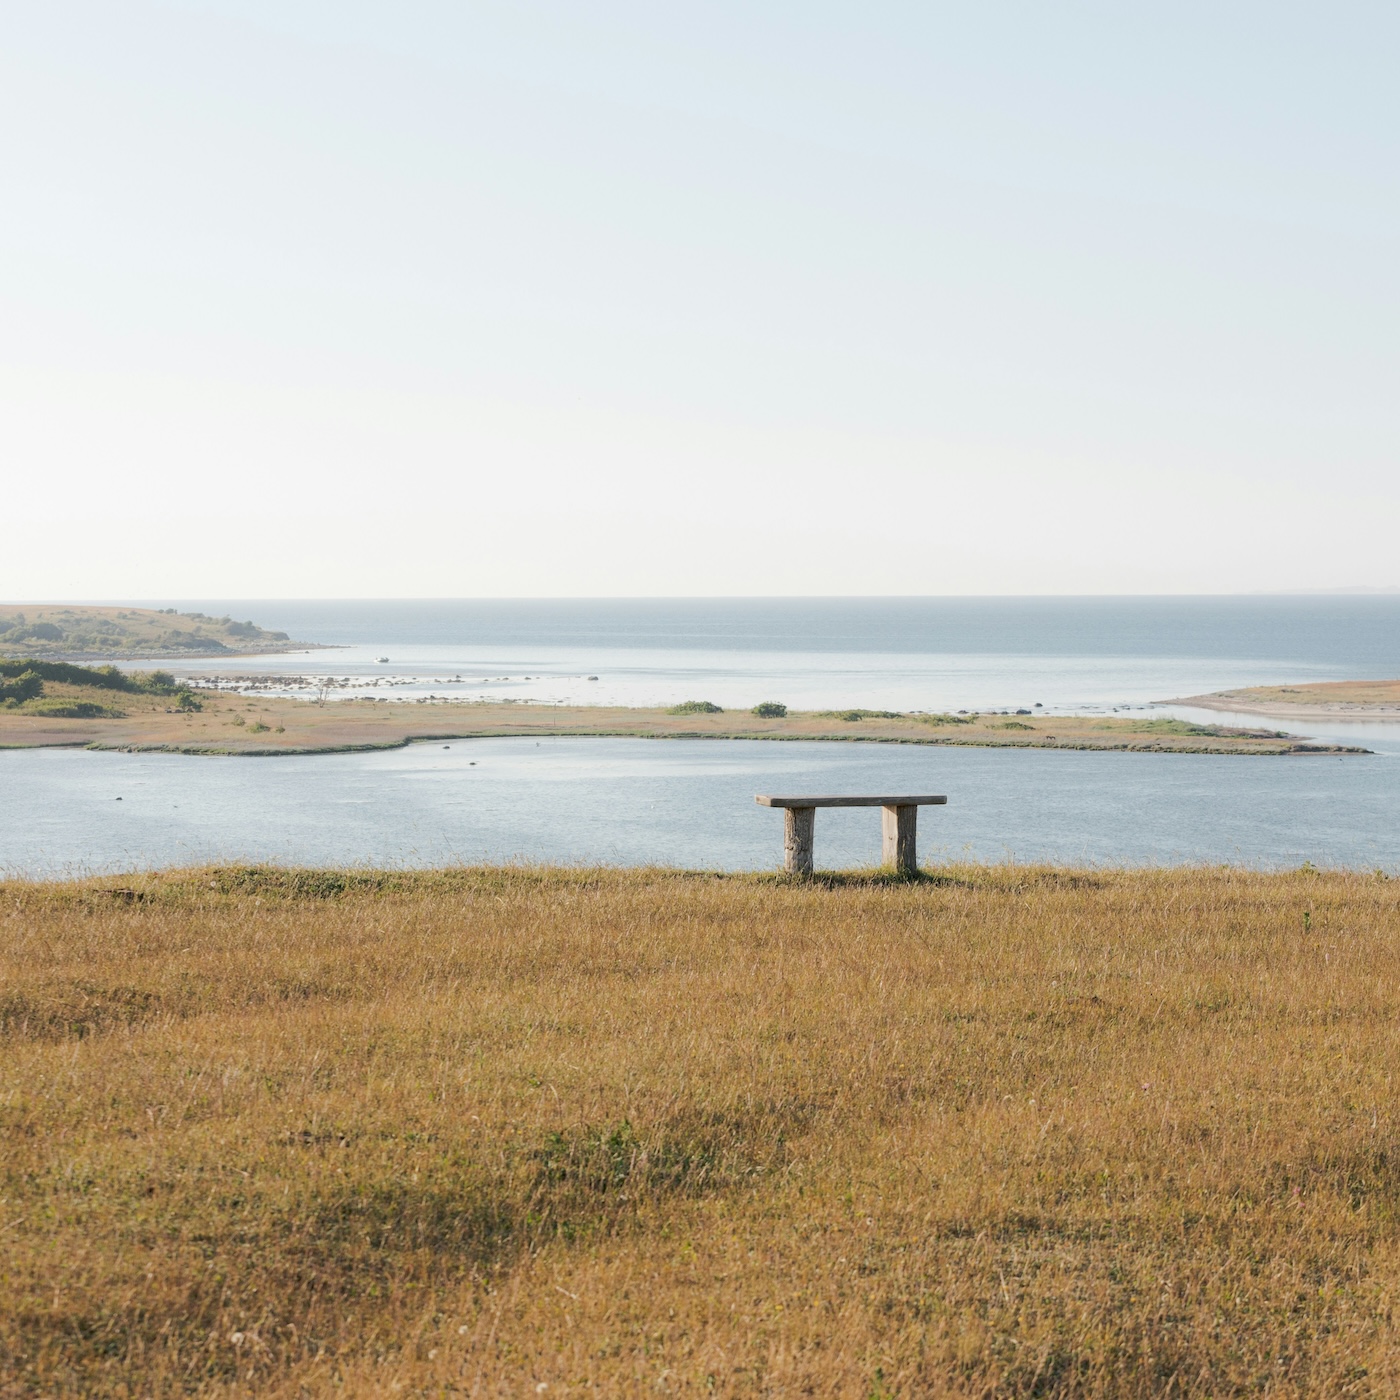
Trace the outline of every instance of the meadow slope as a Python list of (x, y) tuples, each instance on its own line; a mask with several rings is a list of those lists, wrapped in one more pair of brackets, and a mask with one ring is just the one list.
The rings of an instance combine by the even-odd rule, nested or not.
[(75, 884), (0, 884), (0, 1393), (7, 1395), (328, 1395), (1347, 1396), (1394, 1394), (1400, 1385), (1399, 884), (1376, 875), (957, 867), (911, 884), (851, 876), (800, 884), (772, 877), (500, 869), (391, 874), (209, 869)]

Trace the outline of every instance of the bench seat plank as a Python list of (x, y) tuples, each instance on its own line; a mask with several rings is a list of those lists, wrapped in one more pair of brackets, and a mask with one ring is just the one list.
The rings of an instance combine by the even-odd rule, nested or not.
[(778, 808), (851, 807), (888, 807), (934, 805), (943, 805), (947, 803), (946, 795), (850, 796), (784, 796), (758, 795), (755, 799), (758, 804)]

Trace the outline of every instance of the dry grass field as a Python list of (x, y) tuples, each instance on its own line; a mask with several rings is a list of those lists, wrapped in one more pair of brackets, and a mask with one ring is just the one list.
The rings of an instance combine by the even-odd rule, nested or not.
[(389, 875), (213, 869), (74, 884), (0, 884), (0, 1395), (320, 1395), (1391, 1396), (1400, 1388), (1400, 957), (1400, 883), (1372, 875), (960, 867), (911, 883), (842, 876), (800, 885), (769, 877), (501, 869)]

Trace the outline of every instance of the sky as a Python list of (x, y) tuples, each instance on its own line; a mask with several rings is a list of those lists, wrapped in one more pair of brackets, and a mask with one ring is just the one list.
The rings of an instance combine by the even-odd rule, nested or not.
[(5, 6), (0, 87), (0, 599), (1255, 592), (1400, 586), (1400, 83), (1400, 6), (1350, 3), (851, 3), (400, 0), (52, 0)]

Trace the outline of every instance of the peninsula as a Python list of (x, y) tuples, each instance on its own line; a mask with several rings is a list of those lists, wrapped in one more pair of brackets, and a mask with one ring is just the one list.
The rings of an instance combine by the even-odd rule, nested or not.
[(1358, 753), (1365, 750), (1309, 741), (1275, 731), (1195, 724), (1163, 717), (954, 715), (855, 710), (770, 714), (679, 706), (674, 708), (596, 707), (424, 700), (395, 702), (364, 697), (324, 703), (187, 687), (165, 672), (127, 674), (111, 667), (96, 670), (35, 659), (0, 662), (0, 747), (83, 747), (110, 750), (265, 756), (394, 748), (413, 742), (495, 737), (613, 736), (626, 737), (851, 741), (960, 746), (1226, 754), (1288, 755)]
[(251, 622), (178, 610), (127, 607), (43, 604), (0, 604), (0, 656), (52, 658), (72, 661), (187, 658), (278, 653), (311, 649), (317, 644), (293, 641), (285, 632), (267, 630)]
[(1267, 686), (1240, 688), (1177, 700), (1173, 704), (1299, 721), (1400, 721), (1400, 679), (1385, 679), (1311, 683), (1288, 686)]

